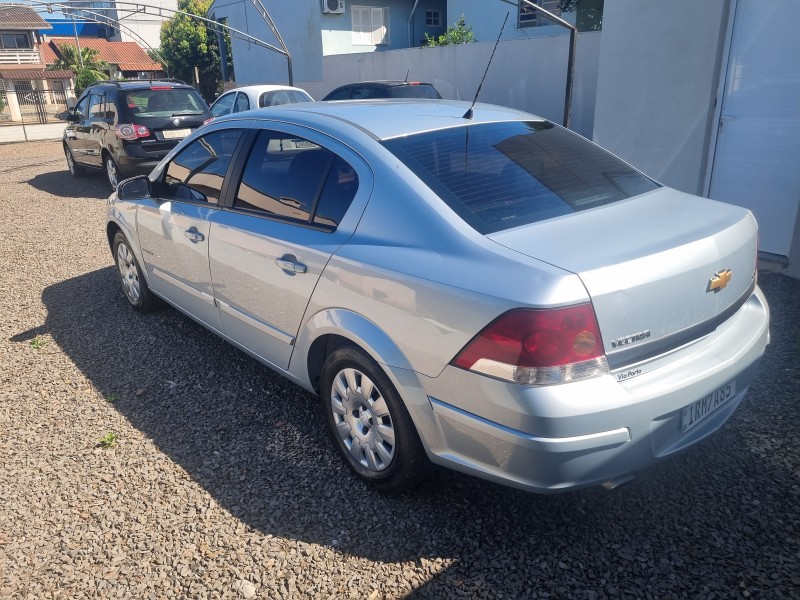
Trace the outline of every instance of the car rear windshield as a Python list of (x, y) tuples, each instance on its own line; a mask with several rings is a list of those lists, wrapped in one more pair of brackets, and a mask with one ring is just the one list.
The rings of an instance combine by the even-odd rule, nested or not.
[(312, 101), (308, 95), (302, 92), (295, 90), (276, 90), (263, 93), (259, 98), (259, 106), (262, 107), (276, 106), (284, 104), (307, 102)]
[(201, 96), (194, 89), (178, 88), (154, 89), (135, 90), (124, 92), (123, 98), (129, 109), (134, 116), (142, 118), (159, 118), (182, 115), (205, 114), (208, 110), (207, 106)]
[(441, 97), (433, 86), (427, 85), (422, 85), (410, 84), (408, 85), (404, 85), (391, 87), (389, 95), (393, 98), (417, 98), (440, 99)]
[(461, 218), (482, 234), (488, 234), (574, 212), (593, 208), (631, 197), (657, 188), (658, 184), (611, 154), (568, 130), (545, 121), (535, 122), (508, 122), (472, 125), (402, 137), (384, 141), (384, 145), (446, 202)]

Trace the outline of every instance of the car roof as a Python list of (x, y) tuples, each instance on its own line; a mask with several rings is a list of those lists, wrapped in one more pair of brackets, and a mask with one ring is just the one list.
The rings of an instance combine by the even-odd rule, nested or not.
[(258, 84), (254, 85), (240, 86), (225, 91), (224, 93), (234, 92), (234, 91), (262, 93), (263, 92), (283, 90), (294, 90), (307, 93), (304, 89), (292, 86), (276, 84)]
[(182, 89), (194, 89), (193, 86), (187, 84), (181, 81), (169, 80), (149, 79), (147, 80), (144, 79), (140, 80), (117, 80), (99, 81), (92, 84), (88, 87), (101, 86), (109, 86), (121, 89), (146, 89), (154, 86), (162, 88), (166, 87)]
[[(337, 130), (360, 129), (379, 141), (423, 132), (439, 130), (471, 124), (527, 120), (541, 121), (543, 118), (511, 108), (479, 103), (474, 106), (472, 119), (463, 118), (471, 104), (463, 101), (418, 99), (386, 100), (382, 99), (307, 103), (292, 104), (248, 111), (247, 116), (251, 118), (265, 117), (272, 120), (285, 118), (292, 122), (316, 128), (335, 134)], [(228, 115), (217, 120), (228, 120), (237, 119), (237, 115)]]

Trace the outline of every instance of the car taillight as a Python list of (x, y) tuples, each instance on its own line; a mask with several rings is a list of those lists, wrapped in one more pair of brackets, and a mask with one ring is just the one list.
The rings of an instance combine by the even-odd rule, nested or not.
[(116, 135), (120, 138), (125, 140), (132, 141), (141, 138), (150, 137), (150, 132), (147, 127), (142, 125), (128, 124), (118, 124), (115, 128)]
[(525, 385), (549, 385), (572, 382), (607, 374), (608, 368), (599, 329), (592, 305), (587, 303), (568, 307), (553, 309), (517, 309), (504, 314), (488, 325), (457, 355), (452, 364), (460, 368)]

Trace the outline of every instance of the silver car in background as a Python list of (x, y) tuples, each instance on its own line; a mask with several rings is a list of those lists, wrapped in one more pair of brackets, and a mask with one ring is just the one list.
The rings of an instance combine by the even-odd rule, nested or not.
[(769, 340), (767, 303), (756, 283), (757, 225), (748, 210), (666, 188), (580, 136), (536, 116), (496, 106), (448, 101), (413, 100), (301, 104), (218, 118), (183, 141), (149, 176), (124, 181), (108, 202), (108, 238), (129, 303), (144, 312), (163, 299), (252, 356), (318, 396), (335, 445), (356, 474), (382, 489), (398, 489), (418, 481), (433, 463), (526, 490), (552, 492), (601, 483), (614, 484), (717, 431), (741, 403)]

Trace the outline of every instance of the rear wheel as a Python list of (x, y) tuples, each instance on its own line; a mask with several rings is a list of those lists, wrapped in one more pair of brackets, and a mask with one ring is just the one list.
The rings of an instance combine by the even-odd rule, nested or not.
[(64, 150), (69, 171), (72, 177), (79, 177), (85, 174), (85, 170), (81, 167), (78, 166), (71, 151), (67, 145), (65, 145)]
[(133, 308), (140, 312), (149, 312), (157, 308), (159, 304), (158, 299), (151, 293), (128, 241), (123, 233), (119, 232), (114, 236), (113, 251), (125, 296)]
[(427, 472), (430, 465), (412, 421), (399, 395), (379, 365), (356, 346), (346, 346), (335, 351), (327, 358), (322, 368), (321, 389), (321, 401), (329, 430), (340, 453), (359, 477), (377, 488), (388, 491), (408, 488), (419, 482)]
[(106, 174), (108, 181), (114, 191), (116, 189), (120, 179), (120, 173), (118, 168), (115, 162), (112, 157), (108, 154), (106, 154), (104, 160), (104, 165)]

